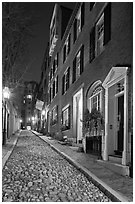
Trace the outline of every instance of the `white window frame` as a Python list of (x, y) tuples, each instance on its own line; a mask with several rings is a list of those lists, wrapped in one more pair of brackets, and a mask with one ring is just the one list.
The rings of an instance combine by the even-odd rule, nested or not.
[[(66, 93), (68, 89), (66, 89), (67, 80), (68, 74), (68, 69), (72, 70), (69, 68), (71, 67), (68, 67), (65, 72), (64, 74), (65, 76), (64, 86), (63, 84), (64, 88), (64, 95)], [(69, 87), (70, 85), (70, 75), (69, 77)]]
[(57, 117), (58, 115), (57, 110), (57, 106), (55, 106), (52, 110), (52, 121), (57, 121)]
[[(93, 107), (92, 100), (94, 97), (97, 97), (96, 99), (97, 101), (96, 100), (97, 105), (96, 109), (101, 112), (102, 112), (102, 93), (103, 91), (101, 87), (101, 90), (98, 91), (89, 98), (90, 102), (90, 112), (91, 112)], [(99, 110), (98, 108), (98, 94), (100, 98), (99, 97), (100, 103)], [(93, 91), (95, 91), (99, 88), (97, 88)]]
[[(70, 33), (69, 33), (66, 40), (64, 44), (63, 51), (63, 55), (64, 53), (64, 47), (66, 47), (65, 55), (65, 59), (64, 62), (65, 62), (69, 53), (68, 54), (69, 41)], [(69, 50), (69, 52), (70, 52), (70, 51)]]
[[(70, 127), (70, 123), (69, 112), (69, 106), (70, 108), (69, 104), (63, 108), (62, 111), (62, 116), (63, 120), (62, 121), (62, 125), (65, 126), (69, 127), (70, 129), (69, 125)], [(65, 117), (66, 120), (64, 120), (64, 116), (66, 116), (66, 119)]]
[(80, 72), (81, 64), (80, 65), (81, 61), (81, 49), (80, 49), (77, 54), (76, 57), (76, 79), (77, 81), (80, 76)]

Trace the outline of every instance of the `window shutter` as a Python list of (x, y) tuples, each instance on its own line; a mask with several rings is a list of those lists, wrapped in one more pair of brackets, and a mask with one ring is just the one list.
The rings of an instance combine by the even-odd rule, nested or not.
[(56, 119), (58, 122), (58, 104), (56, 107)]
[(76, 78), (76, 56), (73, 62), (73, 71), (72, 76), (73, 74), (72, 83), (74, 83), (76, 79)]
[(81, 56), (80, 63), (80, 74), (82, 74), (84, 67), (84, 44), (81, 48), (81, 54), (80, 58)]
[(56, 93), (58, 93), (58, 77), (57, 75), (56, 82)]
[(70, 75), (70, 66), (67, 71), (67, 90), (69, 87)]
[(104, 12), (104, 45), (108, 43), (111, 38), (111, 3), (108, 3), (108, 4), (105, 9)]
[(81, 10), (81, 31), (82, 29), (84, 24), (85, 14), (85, 3), (82, 3)]
[(59, 58), (59, 54), (57, 52), (57, 66), (58, 68)]
[(63, 52), (63, 62), (65, 62), (66, 56), (66, 45), (64, 45)]
[(62, 96), (64, 94), (64, 90), (65, 82), (65, 75), (63, 75), (62, 80)]
[(55, 80), (53, 83), (53, 99), (55, 95)]
[(77, 35), (77, 19), (75, 19), (74, 24), (74, 43), (76, 41)]
[(70, 105), (68, 108), (68, 126), (70, 129)]
[(50, 88), (49, 94), (50, 100), (51, 103), (51, 86)]
[(94, 26), (91, 31), (90, 36), (90, 63), (95, 57), (95, 26)]
[(53, 76), (55, 72), (55, 64), (56, 62), (54, 58), (53, 67)]

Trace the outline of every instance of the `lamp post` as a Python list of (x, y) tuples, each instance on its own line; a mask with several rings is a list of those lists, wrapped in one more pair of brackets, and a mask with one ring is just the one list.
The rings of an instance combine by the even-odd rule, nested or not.
[(7, 88), (6, 86), (3, 90), (3, 98), (5, 99), (5, 103), (4, 108), (5, 106), (4, 117), (4, 121), (3, 134), (3, 140), (2, 144), (5, 145), (6, 143), (6, 116), (7, 118), (6, 114), (6, 110), (7, 112), (6, 107), (7, 105), (6, 100), (9, 99), (10, 93), (8, 86)]

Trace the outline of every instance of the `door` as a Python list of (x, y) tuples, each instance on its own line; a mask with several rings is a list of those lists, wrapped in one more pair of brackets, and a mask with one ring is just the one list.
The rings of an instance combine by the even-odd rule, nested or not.
[(82, 117), (82, 103), (81, 99), (82, 99), (80, 95), (76, 98), (76, 127), (77, 131), (76, 129), (77, 135), (77, 140), (79, 143), (82, 139), (82, 121), (81, 123)]
[(83, 89), (81, 88), (73, 97), (73, 134), (76, 139), (76, 143), (81, 143), (82, 141), (82, 127), (83, 111)]
[(123, 152), (123, 147), (124, 131), (124, 95), (120, 96), (118, 98), (118, 107), (117, 122), (117, 150), (121, 152), (122, 150)]

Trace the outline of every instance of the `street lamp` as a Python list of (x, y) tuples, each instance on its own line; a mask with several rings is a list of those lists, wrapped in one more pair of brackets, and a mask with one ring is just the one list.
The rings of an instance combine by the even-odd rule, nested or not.
[(6, 143), (6, 116), (7, 118), (6, 114), (6, 110), (7, 112), (6, 107), (7, 105), (6, 100), (9, 99), (10, 95), (10, 92), (8, 87), (5, 87), (3, 90), (3, 98), (5, 99), (5, 103), (4, 107), (5, 105), (4, 117), (4, 121), (3, 134), (3, 143), (1, 144), (5, 145)]

